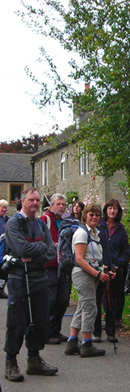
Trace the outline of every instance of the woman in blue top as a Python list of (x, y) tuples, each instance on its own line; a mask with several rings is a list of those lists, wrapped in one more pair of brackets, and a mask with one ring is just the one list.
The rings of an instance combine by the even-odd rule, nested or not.
[[(117, 342), (117, 338), (115, 336), (115, 320), (119, 321), (121, 319), (124, 303), (124, 288), (127, 271), (128, 263), (130, 255), (130, 247), (128, 243), (127, 233), (122, 223), (120, 222), (122, 217), (122, 209), (118, 200), (114, 199), (110, 199), (105, 205), (103, 209), (103, 219), (101, 219), (99, 228), (100, 232), (100, 239), (103, 250), (103, 264), (108, 267), (108, 271), (112, 270), (116, 266), (118, 267), (116, 277), (114, 280), (112, 280), (109, 286), (109, 299), (106, 295), (106, 326), (107, 340), (110, 342)], [(105, 288), (103, 283), (100, 281), (97, 290), (97, 299), (98, 313), (96, 318), (94, 334), (93, 340), (96, 342), (100, 342), (101, 340), (101, 299)]]

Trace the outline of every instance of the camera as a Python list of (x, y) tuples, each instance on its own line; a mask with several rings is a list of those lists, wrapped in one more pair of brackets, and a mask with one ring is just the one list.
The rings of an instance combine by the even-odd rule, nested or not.
[(17, 261), (18, 260), (11, 255), (6, 254), (3, 258), (4, 265), (3, 263), (2, 268), (2, 270), (7, 273), (8, 273), (12, 265), (13, 267)]

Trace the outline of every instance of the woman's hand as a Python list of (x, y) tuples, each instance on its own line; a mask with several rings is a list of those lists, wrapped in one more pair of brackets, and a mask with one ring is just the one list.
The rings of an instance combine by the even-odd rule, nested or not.
[(99, 279), (99, 281), (106, 282), (110, 283), (108, 282), (110, 282), (110, 278), (109, 274), (107, 274), (103, 272), (102, 271)]
[(113, 280), (116, 276), (116, 273), (112, 272), (111, 270), (108, 275), (108, 272), (107, 274), (103, 272), (102, 271), (99, 279), (99, 280), (103, 282), (110, 282), (112, 278)]

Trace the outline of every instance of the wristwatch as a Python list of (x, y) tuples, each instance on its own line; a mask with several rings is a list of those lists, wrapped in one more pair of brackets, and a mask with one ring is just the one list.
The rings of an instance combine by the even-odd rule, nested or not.
[(96, 280), (99, 280), (101, 275), (101, 271), (99, 271), (97, 275)]

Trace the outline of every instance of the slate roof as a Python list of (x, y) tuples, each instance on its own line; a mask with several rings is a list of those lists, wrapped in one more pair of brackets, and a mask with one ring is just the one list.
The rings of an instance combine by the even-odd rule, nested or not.
[(0, 182), (32, 182), (32, 169), (30, 161), (31, 159), (31, 154), (27, 154), (9, 153), (0, 153)]
[(40, 157), (52, 152), (55, 150), (59, 149), (62, 147), (63, 147), (68, 144), (71, 139), (72, 143), (75, 138), (76, 140), (76, 131), (75, 127), (71, 126), (67, 128), (59, 134), (53, 138), (51, 142), (48, 142), (44, 144), (45, 145), (39, 147), (38, 152), (32, 155), (31, 160), (32, 162), (36, 160)]
[[(76, 141), (80, 138), (78, 129), (76, 129), (75, 124), (73, 124), (54, 137), (51, 142), (48, 143), (48, 142), (43, 145), (44, 146), (39, 146), (39, 147), (38, 151), (34, 154), (32, 155), (31, 160), (32, 163), (39, 158), (48, 154), (69, 144), (69, 142), (73, 142), (72, 143)], [(89, 117), (91, 116), (92, 112), (83, 113), (80, 119), (80, 122), (83, 123), (87, 122)]]

